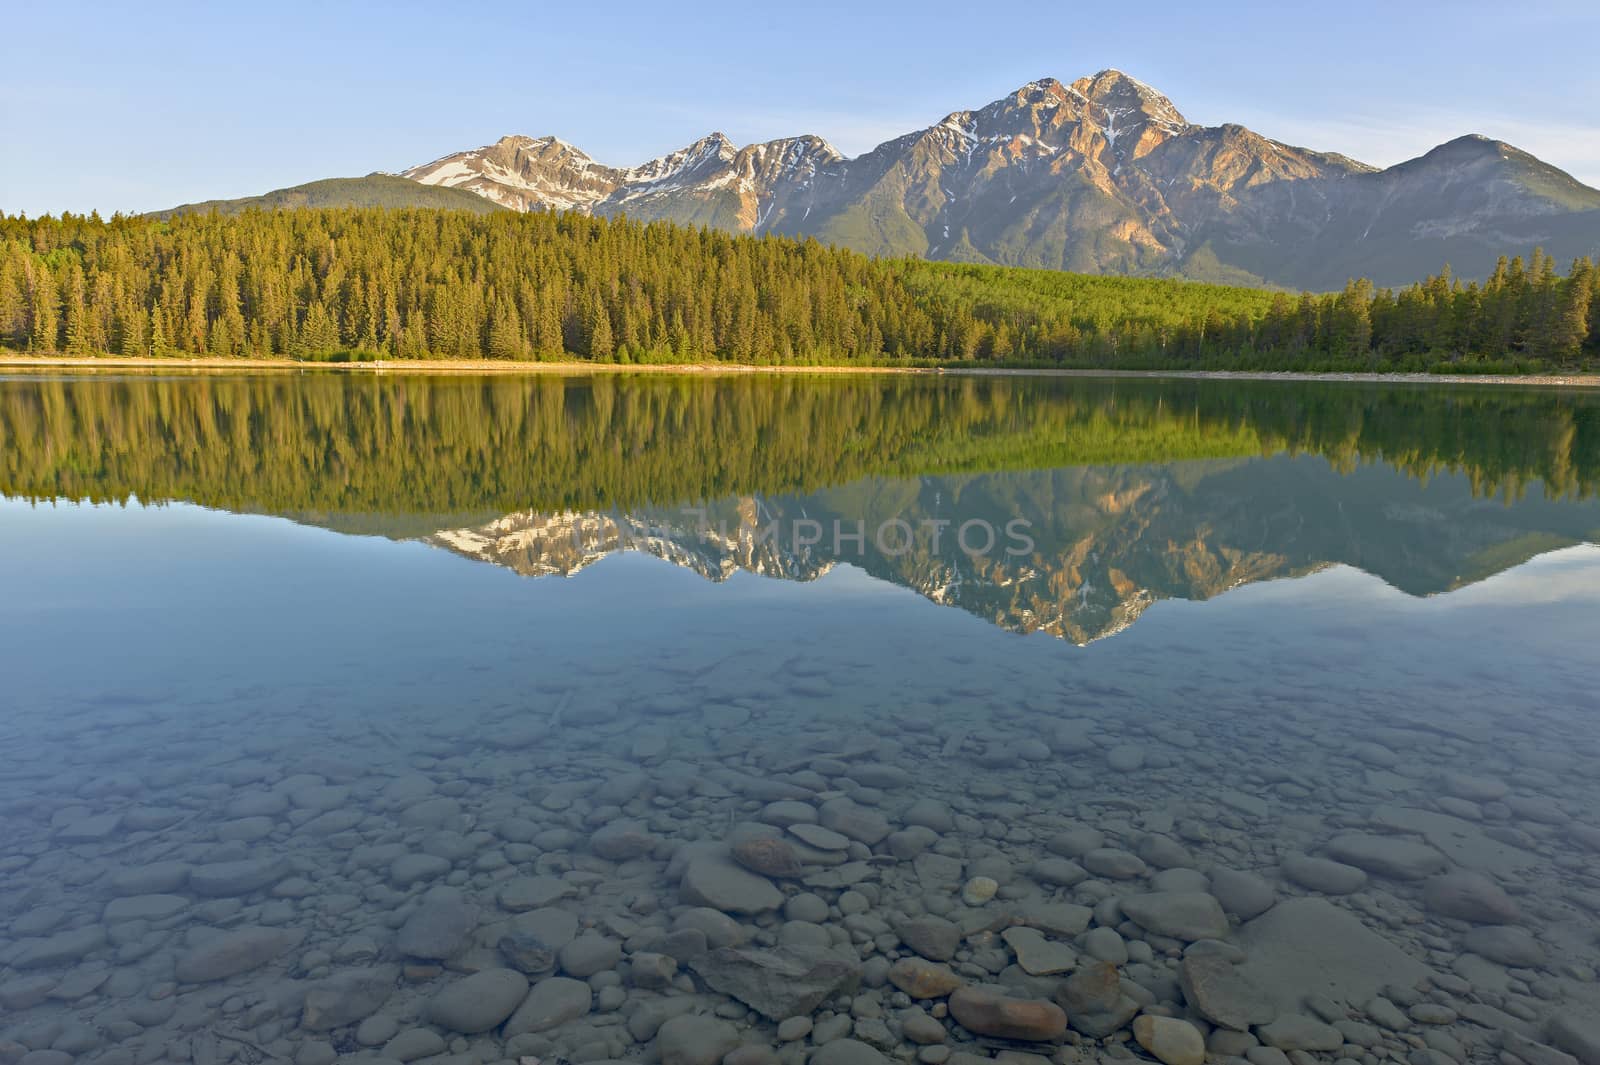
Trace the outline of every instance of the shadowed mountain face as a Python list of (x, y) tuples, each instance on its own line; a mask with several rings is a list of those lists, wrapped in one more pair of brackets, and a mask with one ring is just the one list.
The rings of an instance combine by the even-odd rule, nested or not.
[(0, 492), (33, 500), (184, 501), (241, 512), (274, 514), (344, 532), (412, 539), (530, 576), (571, 575), (618, 551), (648, 553), (717, 581), (742, 572), (803, 582), (845, 563), (1006, 628), (1085, 642), (1119, 631), (1162, 598), (1205, 599), (1244, 584), (1348, 563), (1414, 596), (1447, 592), (1558, 547), (1600, 538), (1600, 396), (1533, 390), (1033, 378), (557, 378), (293, 375), (240, 378), (0, 378)]
[(1486, 277), (1499, 254), (1525, 253), (1541, 245), (1560, 261), (1600, 252), (1600, 192), (1508, 144), (1466, 136), (1384, 171), (1335, 154), (1286, 145), (1236, 125), (1192, 125), (1166, 96), (1121, 72), (1110, 70), (1068, 84), (1045, 78), (976, 110), (959, 111), (851, 160), (809, 134), (740, 148), (717, 132), (664, 157), (630, 168), (607, 167), (559, 139), (516, 136), (412, 168), (404, 176), (426, 185), (462, 188), (516, 210), (557, 209), (709, 225), (734, 231), (812, 236), (870, 253), (1094, 272), (1180, 275), (1208, 281), (1260, 282), (1292, 288), (1331, 289), (1358, 275), (1383, 284), (1406, 284), (1451, 262), (1462, 277)]

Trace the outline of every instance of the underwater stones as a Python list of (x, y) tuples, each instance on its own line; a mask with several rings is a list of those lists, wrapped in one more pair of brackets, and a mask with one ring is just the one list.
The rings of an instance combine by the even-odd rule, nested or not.
[(1431, 878), (1423, 886), (1423, 902), (1427, 909), (1442, 916), (1479, 923), (1494, 924), (1511, 924), (1520, 920), (1520, 913), (1516, 904), (1497, 884), (1482, 874), (1468, 870), (1458, 870)]
[(1268, 1023), (1277, 1016), (1278, 1008), (1225, 958), (1213, 955), (1191, 953), (1185, 955), (1180, 968), (1180, 984), (1187, 1002), (1206, 1019), (1222, 1027), (1238, 1031), (1248, 1031), (1251, 1026)]
[(1270, 1023), (1256, 1027), (1256, 1034), (1263, 1044), (1286, 1052), (1295, 1051), (1336, 1051), (1344, 1045), (1344, 1037), (1338, 1029), (1317, 1019), (1298, 1014), (1283, 1014)]
[(991, 987), (965, 986), (953, 991), (948, 1002), (950, 1015), (965, 1028), (974, 1033), (997, 1038), (1039, 1042), (1059, 1040), (1066, 1034), (1068, 1018), (1059, 1005), (1043, 1000), (1012, 997), (999, 989)]
[(1061, 858), (1044, 858), (1036, 861), (1029, 867), (1028, 874), (1030, 878), (1042, 884), (1061, 887), (1071, 887), (1088, 878), (1088, 871), (1076, 862)]
[(377, 1012), (393, 995), (400, 973), (399, 966), (382, 965), (368, 969), (347, 970), (317, 982), (306, 993), (300, 1025), (308, 1031), (326, 1031), (354, 1024)]
[(778, 800), (769, 803), (761, 809), (757, 820), (763, 823), (785, 828), (799, 824), (817, 824), (818, 816), (816, 809), (808, 803), (794, 800)]
[(1131, 773), (1143, 767), (1146, 760), (1144, 748), (1130, 744), (1122, 744), (1110, 748), (1106, 754), (1106, 761), (1109, 768), (1120, 773)]
[(961, 928), (949, 920), (935, 916), (925, 916), (900, 922), (895, 929), (902, 941), (914, 951), (924, 957), (936, 961), (949, 961), (954, 957), (963, 937)]
[(1551, 1017), (1547, 1025), (1547, 1037), (1554, 1046), (1574, 1056), (1585, 1065), (1600, 1065), (1600, 1014), (1569, 1009)]
[(1296, 1010), (1310, 996), (1321, 995), (1339, 1002), (1366, 1002), (1391, 984), (1411, 986), (1431, 977), (1433, 970), (1372, 930), (1350, 912), (1323, 899), (1310, 897), (1284, 900), (1259, 917), (1238, 927), (1232, 941), (1246, 953), (1246, 960), (1235, 968), (1282, 1012)]
[(1069, 903), (1032, 903), (1018, 910), (1016, 916), (1021, 923), (1049, 934), (1069, 938), (1083, 932), (1092, 920), (1094, 911), (1087, 907)]
[(107, 903), (102, 916), (104, 921), (109, 924), (133, 920), (160, 921), (173, 916), (188, 908), (190, 900), (182, 896), (167, 894), (151, 894), (116, 898)]
[(1542, 967), (1547, 961), (1547, 952), (1532, 935), (1522, 928), (1504, 925), (1474, 927), (1464, 935), (1461, 942), (1463, 949), (1503, 965), (1524, 968)]
[(656, 1037), (656, 1046), (662, 1065), (716, 1065), (741, 1042), (738, 1031), (726, 1021), (706, 1015), (685, 1014), (668, 1019), (659, 1028)]
[(175, 976), (182, 983), (198, 983), (225, 979), (250, 971), (268, 963), (299, 944), (305, 937), (305, 929), (292, 930), (267, 927), (243, 927), (223, 932), (205, 940), (179, 957), (175, 969)]
[(514, 930), (501, 935), (496, 943), (497, 952), (507, 966), (527, 975), (536, 975), (553, 969), (557, 962), (558, 950), (532, 932)]
[(904, 1038), (909, 1042), (919, 1046), (936, 1045), (944, 1042), (948, 1034), (942, 1022), (933, 1017), (920, 1007), (915, 1006), (901, 1010), (897, 1015)]
[(907, 957), (898, 960), (888, 969), (888, 981), (913, 999), (929, 999), (945, 997), (962, 984), (962, 979), (945, 965), (920, 958)]
[(999, 884), (992, 878), (984, 876), (976, 876), (969, 879), (963, 887), (961, 894), (962, 901), (970, 906), (980, 906), (992, 899), (999, 888)]
[(1361, 890), (1368, 882), (1367, 874), (1360, 868), (1330, 859), (1314, 857), (1301, 854), (1290, 854), (1281, 859), (1280, 868), (1285, 878), (1300, 887), (1330, 895), (1345, 895)]
[(738, 864), (751, 871), (768, 877), (785, 878), (798, 878), (802, 873), (801, 863), (793, 847), (781, 839), (771, 838), (753, 838), (739, 841), (731, 846), (730, 853)]
[(1139, 1003), (1123, 990), (1119, 973), (1114, 965), (1100, 960), (1079, 968), (1064, 980), (1055, 993), (1055, 999), (1066, 1011), (1070, 1025), (1075, 1031), (1093, 1038), (1102, 1038), (1122, 1028), (1139, 1010)]
[(1458, 773), (1446, 773), (1441, 780), (1445, 791), (1451, 796), (1477, 803), (1497, 801), (1509, 794), (1510, 788), (1505, 782), (1491, 777)]
[(559, 900), (577, 894), (577, 888), (569, 882), (550, 876), (517, 877), (504, 883), (497, 892), (496, 899), (501, 908), (513, 912), (521, 912), (544, 908)]
[(679, 968), (677, 960), (668, 954), (643, 951), (636, 951), (629, 955), (628, 964), (629, 978), (633, 986), (646, 989), (663, 989), (669, 987)]
[(581, 980), (558, 976), (553, 976), (538, 981), (504, 1024), (501, 1034), (507, 1038), (523, 1034), (543, 1032), (588, 1014), (592, 1006), (593, 992), (589, 984)]
[(1193, 858), (1186, 848), (1169, 837), (1153, 833), (1142, 837), (1136, 847), (1135, 854), (1150, 867), (1162, 870), (1187, 869), (1193, 866)]
[(82, 817), (58, 826), (54, 832), (54, 839), (65, 844), (79, 844), (101, 842), (115, 834), (122, 825), (123, 817), (122, 813), (109, 813)]
[(882, 841), (893, 830), (883, 815), (872, 809), (859, 805), (849, 798), (837, 797), (823, 802), (818, 808), (819, 821), (822, 826), (871, 847)]
[(1083, 853), (1079, 858), (1081, 865), (1094, 875), (1111, 879), (1131, 879), (1145, 875), (1148, 871), (1146, 864), (1134, 854), (1119, 849), (1102, 847)]
[(449, 1030), (466, 1034), (476, 1034), (489, 1031), (510, 1017), (527, 995), (529, 988), (526, 978), (520, 973), (504, 968), (484, 969), (449, 984), (435, 994), (426, 1006), (426, 1015), (431, 1022)]
[(610, 861), (626, 861), (650, 856), (659, 842), (657, 838), (647, 830), (643, 824), (635, 821), (620, 820), (611, 822), (596, 831), (590, 839), (590, 849), (597, 856)]
[(860, 1040), (848, 1038), (832, 1039), (820, 1046), (813, 1052), (808, 1060), (808, 1065), (886, 1065), (886, 1059), (878, 1049)]
[(291, 870), (287, 859), (280, 857), (263, 858), (203, 864), (192, 868), (187, 879), (188, 889), (198, 895), (209, 897), (236, 897), (267, 889), (288, 876)]
[(1223, 938), (1229, 933), (1229, 924), (1220, 904), (1212, 895), (1198, 892), (1155, 892), (1125, 897), (1119, 900), (1122, 913), (1148, 932), (1186, 941)]
[(571, 976), (581, 979), (586, 979), (598, 973), (614, 968), (621, 959), (622, 945), (618, 940), (591, 932), (575, 937), (559, 951), (559, 959), (562, 970)]
[(736, 946), (743, 943), (749, 936), (745, 927), (728, 915), (716, 909), (702, 906), (689, 909), (678, 914), (672, 925), (673, 935), (696, 931), (710, 948)]
[(456, 892), (439, 897), (427, 899), (411, 913), (398, 932), (396, 946), (402, 955), (427, 960), (444, 960), (458, 953), (477, 924), (479, 913), (477, 906), (467, 902)]
[(1217, 898), (1226, 913), (1236, 916), (1243, 920), (1253, 919), (1271, 908), (1277, 902), (1277, 892), (1270, 883), (1253, 874), (1226, 868), (1212, 867), (1208, 874), (1210, 893)]
[(451, 868), (451, 863), (448, 859), (434, 855), (421, 853), (403, 855), (395, 859), (390, 866), (389, 877), (391, 885), (398, 889), (406, 889), (419, 882), (435, 879), (448, 873)]
[(788, 832), (807, 845), (823, 851), (844, 851), (848, 849), (851, 841), (848, 837), (816, 824), (796, 823), (788, 826)]
[(732, 996), (773, 1021), (811, 1012), (827, 999), (855, 988), (862, 972), (859, 961), (827, 948), (787, 946), (771, 950), (724, 947), (711, 950), (689, 960), (688, 965), (711, 989)]
[(1056, 833), (1045, 840), (1044, 846), (1047, 851), (1058, 856), (1071, 859), (1078, 859), (1089, 852), (1103, 848), (1106, 837), (1103, 832), (1088, 826), (1080, 826)]
[(1418, 880), (1445, 871), (1449, 865), (1448, 858), (1426, 843), (1406, 838), (1355, 833), (1347, 833), (1330, 840), (1325, 849), (1330, 857), (1373, 874), (1401, 880)]
[(938, 833), (950, 832), (955, 826), (954, 816), (947, 804), (933, 798), (925, 797), (913, 802), (901, 816), (901, 822), (908, 826), (924, 827)]
[(546, 972), (554, 968), (559, 951), (573, 940), (578, 930), (577, 916), (562, 910), (545, 908), (521, 913), (504, 923), (502, 932), (496, 943), (497, 950), (508, 966), (529, 975)]
[(1206, 1055), (1205, 1039), (1199, 1030), (1182, 1019), (1146, 1014), (1135, 1019), (1132, 1028), (1135, 1039), (1140, 1045), (1165, 1065), (1203, 1065)]
[(1119, 933), (1113, 928), (1102, 926), (1090, 930), (1084, 935), (1083, 945), (1086, 952), (1093, 958), (1116, 965), (1126, 964), (1129, 959), (1127, 944)]
[(725, 913), (751, 915), (778, 908), (785, 901), (782, 892), (764, 877), (748, 870), (722, 853), (708, 852), (692, 858), (684, 867), (679, 884), (679, 896), (687, 905), (708, 907)]
[(1038, 976), (1052, 975), (1069, 972), (1077, 966), (1077, 954), (1069, 945), (1049, 940), (1038, 930), (1024, 926), (1018, 926), (1004, 930), (1001, 937), (1017, 956), (1019, 966), (1029, 975)]
[(106, 930), (97, 924), (40, 938), (19, 941), (16, 951), (9, 960), (13, 968), (24, 970), (53, 967), (76, 962), (107, 943)]
[(193, 866), (189, 863), (180, 861), (161, 861), (119, 870), (111, 875), (109, 882), (112, 890), (120, 895), (131, 896), (177, 892), (186, 886)]

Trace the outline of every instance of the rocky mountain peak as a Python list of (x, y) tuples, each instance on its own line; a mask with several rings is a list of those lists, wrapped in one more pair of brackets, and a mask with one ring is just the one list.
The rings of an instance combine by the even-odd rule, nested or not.
[(1191, 125), (1169, 98), (1145, 83), (1115, 69), (1107, 69), (1072, 83), (1072, 90), (1104, 111), (1120, 128), (1129, 129), (1145, 124), (1151, 125), (1170, 135), (1182, 132)]
[(516, 210), (550, 209), (664, 220), (745, 232), (809, 236), (879, 255), (911, 255), (1089, 272), (1175, 274), (1203, 280), (1336, 290), (1351, 276), (1370, 275), (1380, 284), (1401, 284), (1450, 262), (1464, 277), (1485, 276), (1498, 253), (1525, 254), (1537, 245), (1561, 259), (1600, 253), (1600, 191), (1502, 142), (1478, 135), (1458, 138), (1417, 159), (1380, 171), (1340, 155), (1297, 147), (1236, 125), (1196, 126), (1161, 92), (1121, 70), (1106, 69), (1068, 83), (1046, 76), (974, 109), (959, 110), (849, 160), (817, 135), (789, 137), (738, 147), (721, 131), (632, 168), (609, 168), (555, 137), (511, 137), (408, 170), (403, 175), (421, 183), (461, 188)]

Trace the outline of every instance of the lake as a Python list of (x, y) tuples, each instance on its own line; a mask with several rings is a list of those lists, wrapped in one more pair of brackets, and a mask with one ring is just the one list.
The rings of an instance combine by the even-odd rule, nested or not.
[(840, 1065), (1086, 1062), (1157, 1055), (1163, 1062), (1557, 1065), (1600, 1060), (1600, 499), (1600, 392), (1504, 387), (976, 376), (174, 374), (0, 375), (0, 750), (0, 1063), (351, 1061)]

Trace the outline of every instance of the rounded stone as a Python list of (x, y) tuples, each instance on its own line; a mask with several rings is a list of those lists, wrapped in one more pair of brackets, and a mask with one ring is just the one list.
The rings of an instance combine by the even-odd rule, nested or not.
[(510, 969), (499, 968), (483, 970), (452, 983), (436, 993), (427, 1005), (427, 1015), (432, 1022), (446, 1029), (470, 1035), (489, 1031), (510, 1017), (527, 995), (529, 988), (528, 980), (520, 973)]
[(1203, 1065), (1206, 1054), (1204, 1037), (1198, 1029), (1186, 1021), (1175, 1018), (1147, 1014), (1135, 1018), (1132, 1028), (1136, 1041), (1165, 1065)]

